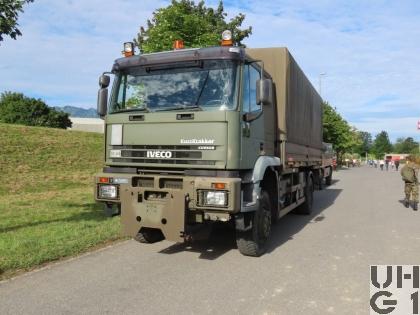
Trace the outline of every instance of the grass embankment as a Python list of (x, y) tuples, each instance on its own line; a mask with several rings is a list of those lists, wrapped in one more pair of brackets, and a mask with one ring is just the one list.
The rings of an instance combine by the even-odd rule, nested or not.
[(93, 199), (93, 184), (92, 175), (103, 166), (103, 136), (99, 134), (34, 127), (0, 124), (0, 279), (9, 277), (20, 270), (26, 270), (43, 263), (83, 252), (90, 248), (119, 238), (119, 218), (106, 218), (103, 214), (101, 206), (96, 204)]

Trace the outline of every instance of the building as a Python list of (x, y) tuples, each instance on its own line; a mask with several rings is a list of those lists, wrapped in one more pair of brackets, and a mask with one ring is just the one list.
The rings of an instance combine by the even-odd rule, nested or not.
[(99, 118), (86, 118), (70, 117), (70, 119), (72, 123), (72, 127), (67, 129), (81, 131), (91, 132), (104, 133), (104, 120), (103, 120)]
[(395, 154), (391, 153), (389, 154), (385, 154), (384, 156), (384, 160), (388, 160), (392, 161), (399, 160), (405, 160), (407, 156), (411, 155), (409, 154)]

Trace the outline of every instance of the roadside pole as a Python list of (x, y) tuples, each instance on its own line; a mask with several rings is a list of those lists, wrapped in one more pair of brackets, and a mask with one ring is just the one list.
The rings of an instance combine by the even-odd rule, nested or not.
[[(420, 120), (418, 120), (417, 125), (417, 130), (420, 131)], [(420, 141), (418, 142), (419, 144), (419, 154), (420, 152)]]

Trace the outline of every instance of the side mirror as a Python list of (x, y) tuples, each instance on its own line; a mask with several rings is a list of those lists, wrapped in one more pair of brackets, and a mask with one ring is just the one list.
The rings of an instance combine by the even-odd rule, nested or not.
[(98, 92), (97, 107), (97, 112), (98, 114), (101, 118), (105, 116), (107, 111), (107, 105), (108, 93), (108, 89), (106, 88), (100, 88)]
[(99, 78), (99, 86), (102, 88), (107, 88), (109, 85), (110, 81), (110, 77), (108, 75), (102, 74)]
[(264, 105), (268, 105), (272, 104), (272, 96), (273, 84), (271, 79), (261, 79), (256, 81), (256, 90), (257, 94), (256, 96), (258, 105), (262, 104)]

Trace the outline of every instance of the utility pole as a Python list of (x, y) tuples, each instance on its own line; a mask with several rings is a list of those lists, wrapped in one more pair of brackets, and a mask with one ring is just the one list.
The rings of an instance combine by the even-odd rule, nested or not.
[[(417, 125), (417, 130), (420, 131), (420, 120), (418, 120)], [(419, 154), (420, 152), (420, 140), (419, 142)]]
[(323, 72), (325, 73), (320, 73), (319, 76), (319, 93), (322, 99), (322, 77), (327, 75), (327, 73)]

